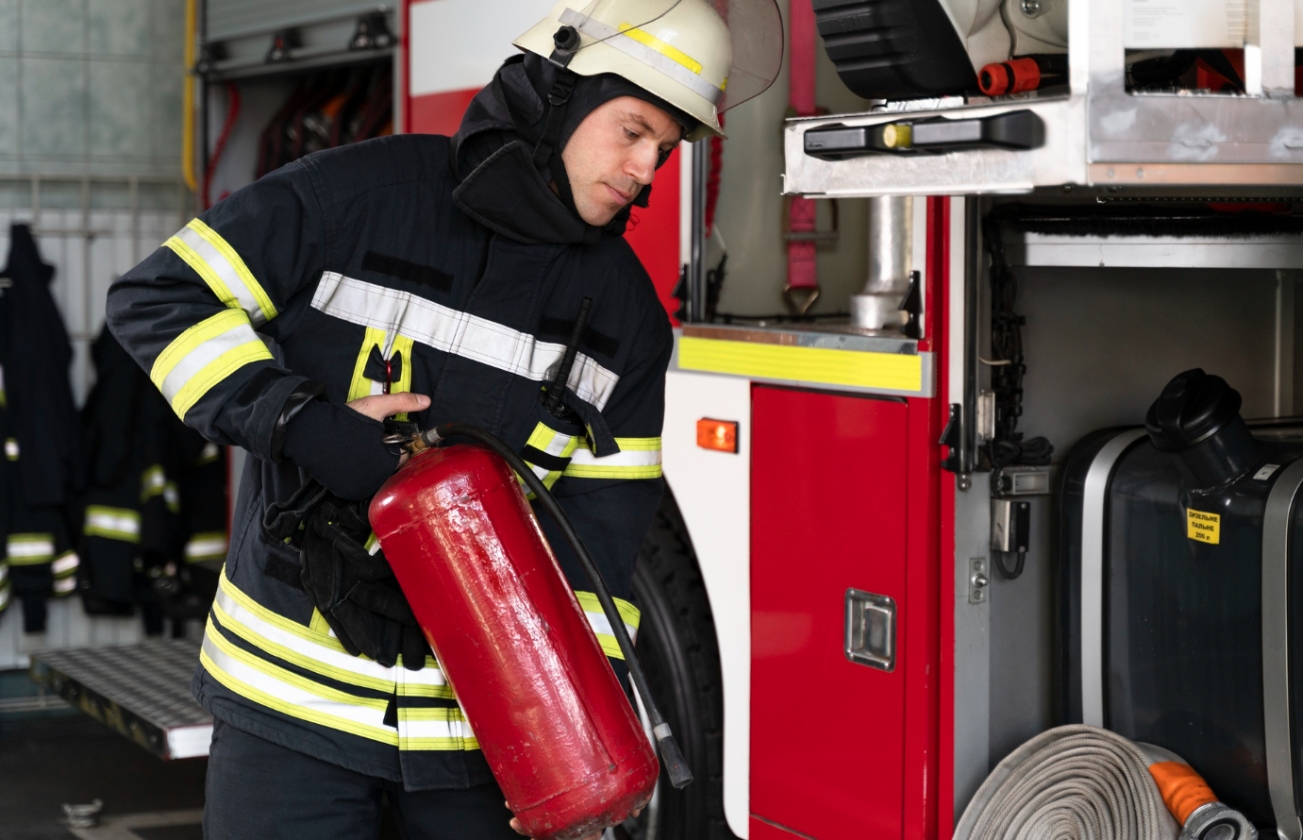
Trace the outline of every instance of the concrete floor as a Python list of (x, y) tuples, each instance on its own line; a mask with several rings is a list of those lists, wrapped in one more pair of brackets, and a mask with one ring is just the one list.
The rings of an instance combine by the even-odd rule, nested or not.
[[(79, 836), (61, 824), (63, 803), (87, 803), (100, 798), (106, 829), (125, 816), (166, 812), (197, 812), (202, 809), (206, 759), (166, 763), (102, 724), (76, 711), (50, 714), (0, 716), (0, 814), (4, 814), (4, 836), (13, 840), (73, 840)], [(202, 833), (196, 820), (188, 824), (129, 829), (141, 840), (201, 840)], [(92, 840), (96, 835), (83, 831), (80, 840)], [(167, 818), (140, 822), (168, 822)], [(113, 836), (126, 838), (119, 830)]]
[[(99, 722), (69, 707), (32, 711), (39, 694), (22, 671), (0, 672), (0, 836), (7, 840), (202, 840), (201, 820), (207, 759), (165, 762)], [(97, 798), (104, 803), (98, 827), (73, 830), (63, 824), (62, 804), (90, 803)], [(400, 836), (387, 818), (379, 840), (396, 840)]]

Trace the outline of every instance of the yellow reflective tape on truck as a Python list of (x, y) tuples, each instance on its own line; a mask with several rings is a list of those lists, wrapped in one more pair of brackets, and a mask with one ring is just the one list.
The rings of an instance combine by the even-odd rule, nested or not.
[(922, 357), (915, 354), (898, 354), (709, 339), (684, 336), (679, 343), (678, 366), (684, 370), (729, 374), (754, 378), (828, 384), (889, 391), (920, 392), (924, 389)]

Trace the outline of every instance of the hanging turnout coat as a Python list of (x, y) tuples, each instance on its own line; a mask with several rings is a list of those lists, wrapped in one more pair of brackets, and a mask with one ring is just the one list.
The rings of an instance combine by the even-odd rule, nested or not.
[[(306, 476), (280, 454), (287, 398), (311, 380), (325, 385), (325, 400), (340, 404), (385, 390), (428, 394), (432, 407), (411, 418), (423, 427), (456, 420), (486, 428), (520, 451), (558, 495), (618, 598), (628, 598), (636, 552), (661, 497), (660, 441), (665, 373), (673, 347), (668, 319), (644, 270), (620, 235), (585, 236), (584, 241), (521, 242), (474, 221), (456, 205), (448, 138), (405, 134), (322, 152), (288, 165), (217, 204), (114, 284), (108, 300), (108, 325), (185, 421), (213, 442), (242, 446), (252, 454), (240, 486), (230, 549), (206, 633), (194, 690), (205, 709), (237, 728), (347, 768), (401, 782), (409, 789), (464, 787), (492, 778), (450, 689), (432, 658), (417, 672), (347, 655), (301, 587), (297, 553), (265, 536), (259, 524), (269, 503), (288, 500)], [(556, 369), (584, 296), (594, 300), (565, 397), (583, 425), (560, 422), (540, 405), (540, 386)], [(620, 657), (610, 628), (564, 540), (545, 512), (539, 519), (608, 656)], [(639, 612), (623, 599), (619, 604), (632, 633)]]
[(83, 412), (83, 434), (87, 458), (87, 489), (79, 503), (81, 527), (79, 589), (87, 614), (132, 615), (139, 607), (147, 635), (162, 633), (164, 612), (177, 617), (169, 602), (159, 603), (158, 583), (166, 583), (165, 592), (171, 592), (186, 578), (205, 575), (190, 567), (226, 554), (225, 472), (219, 449), (182, 424), (142, 370), (106, 329), (91, 346), (97, 377)]
[(51, 595), (63, 596), (72, 593), (79, 559), (72, 549), (68, 526), (69, 508), (81, 483), (80, 434), (69, 379), (72, 350), (63, 321), (50, 290), (55, 268), (42, 260), (30, 228), (20, 223), (12, 226), (8, 263), (2, 274), (12, 285), (0, 292), (0, 411), (3, 415), (5, 455), (4, 483), (5, 539), (8, 573), (0, 577), (0, 601), (7, 601), (8, 586), (22, 602), (25, 632), (44, 632), (46, 623), (46, 598)]

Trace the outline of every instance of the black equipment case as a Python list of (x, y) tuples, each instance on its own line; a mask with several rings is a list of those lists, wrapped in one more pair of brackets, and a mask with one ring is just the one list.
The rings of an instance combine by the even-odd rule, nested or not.
[(1184, 757), (1208, 782), (1218, 797), (1263, 828), (1275, 826), (1285, 840), (1302, 838), (1303, 766), (1299, 745), (1303, 692), (1303, 614), (1291, 616), (1293, 605), (1303, 606), (1303, 576), (1293, 555), (1303, 544), (1303, 515), (1298, 504), (1303, 486), (1303, 424), (1288, 423), (1250, 428), (1239, 415), (1241, 396), (1220, 378), (1196, 369), (1177, 376), (1150, 409), (1145, 428), (1104, 430), (1087, 437), (1071, 452), (1062, 475), (1061, 544), (1062, 699), (1067, 720), (1105, 727), (1131, 739), (1157, 744)]
[(941, 0), (812, 0), (818, 27), (827, 53), (847, 87), (863, 98), (907, 99), (925, 96), (939, 96), (978, 91), (977, 77), (965, 47)]

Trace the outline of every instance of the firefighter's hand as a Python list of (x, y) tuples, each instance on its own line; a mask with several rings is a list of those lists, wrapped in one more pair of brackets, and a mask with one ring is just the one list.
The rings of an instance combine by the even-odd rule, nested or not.
[(348, 407), (371, 419), (382, 422), (386, 418), (401, 413), (410, 413), (424, 410), (430, 406), (430, 397), (423, 395), (407, 393), (375, 395), (360, 398), (347, 403)]
[[(528, 836), (522, 828), (521, 824), (517, 818), (513, 818), (510, 822), (510, 827), (519, 834), (523, 836)], [(581, 840), (601, 840), (603, 833), (599, 831)], [(641, 814), (643, 809), (639, 809), (632, 812), (632, 818), (636, 818)]]

